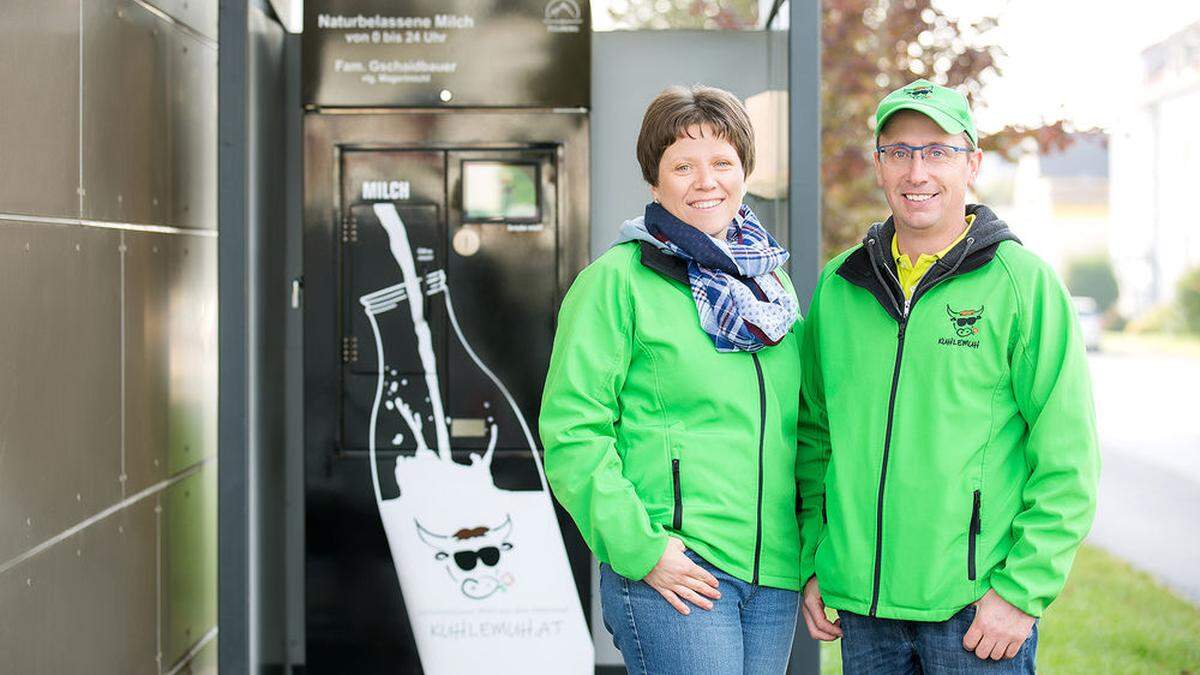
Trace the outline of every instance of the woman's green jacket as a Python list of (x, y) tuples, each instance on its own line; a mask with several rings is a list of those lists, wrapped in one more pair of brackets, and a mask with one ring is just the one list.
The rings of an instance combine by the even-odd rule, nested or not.
[[(754, 352), (719, 353), (701, 328), (682, 261), (667, 256), (645, 242), (632, 241), (614, 246), (580, 274), (563, 301), (541, 408), (540, 425), (547, 474), (553, 492), (572, 517), (595, 556), (629, 579), (641, 579), (656, 565), (672, 535), (720, 569), (746, 582), (799, 590), (799, 534), (796, 507), (796, 435), (800, 377), (797, 325), (776, 345)], [(789, 293), (795, 293), (782, 269), (778, 273)]]

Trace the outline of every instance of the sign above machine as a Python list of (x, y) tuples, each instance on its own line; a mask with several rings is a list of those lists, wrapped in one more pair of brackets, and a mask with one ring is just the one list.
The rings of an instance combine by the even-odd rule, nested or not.
[(590, 102), (590, 46), (591, 20), (588, 0), (306, 0), (303, 40), (303, 101), (307, 107), (408, 107), (431, 108), (476, 107), (588, 107)]

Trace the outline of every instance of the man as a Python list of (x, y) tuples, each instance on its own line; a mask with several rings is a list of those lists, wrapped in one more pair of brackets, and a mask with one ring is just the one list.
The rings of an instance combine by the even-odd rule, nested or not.
[[(1062, 589), (1077, 547), (1092, 523), (1099, 467), (1098, 448), (1085, 352), (1069, 295), (1051, 268), (1023, 247), (1007, 226), (986, 206), (965, 203), (983, 159), (968, 103), (954, 91), (921, 79), (891, 93), (877, 106), (874, 168), (893, 216), (871, 227), (860, 245), (830, 261), (818, 282), (802, 340), (802, 397), (797, 475), (801, 497), (803, 616), (814, 639), (841, 639), (845, 672), (1034, 672), (1036, 620)], [(825, 606), (839, 610), (836, 623), (826, 620)]]

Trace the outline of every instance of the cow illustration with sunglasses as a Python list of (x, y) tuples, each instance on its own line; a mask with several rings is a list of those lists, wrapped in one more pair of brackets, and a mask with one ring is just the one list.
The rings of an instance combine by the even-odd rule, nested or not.
[(969, 309), (957, 311), (952, 309), (948, 303), (946, 308), (951, 323), (954, 328), (957, 335), (961, 338), (967, 338), (979, 333), (979, 329), (974, 325), (981, 319), (984, 309), (983, 305), (977, 309)]
[(484, 599), (511, 585), (512, 579), (510, 574), (499, 574), (498, 566), (504, 553), (511, 550), (514, 546), (509, 540), (512, 527), (511, 516), (506, 516), (504, 522), (495, 527), (478, 526), (460, 529), (449, 535), (441, 535), (430, 531), (414, 520), (420, 539), (436, 551), (434, 559), (439, 562), (444, 562), (447, 573), (456, 582), (464, 596), (474, 599)]

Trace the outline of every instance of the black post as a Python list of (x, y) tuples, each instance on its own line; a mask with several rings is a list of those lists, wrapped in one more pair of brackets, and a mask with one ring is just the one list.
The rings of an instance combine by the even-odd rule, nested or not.
[(248, 227), (246, 191), (248, 167), (247, 98), (247, 53), (248, 13), (247, 0), (222, 0), (219, 7), (218, 52), (218, 359), (218, 581), (219, 671), (233, 673), (251, 673), (251, 606), (250, 597), (249, 466), (248, 307), (247, 293), (248, 273), (247, 245)]
[[(822, 265), (820, 221), (821, 207), (820, 163), (821, 47), (820, 27), (821, 15), (819, 0), (791, 0), (789, 7), (789, 187), (789, 244), (791, 252), (791, 277), (803, 308), (807, 310)], [(789, 675), (817, 675), (820, 671), (819, 643), (808, 636), (802, 618), (797, 628), (789, 668)]]
[(802, 304), (806, 310), (822, 265), (820, 220), (821, 214), (820, 157), (821, 36), (820, 31), (821, 12), (819, 0), (791, 0), (789, 11), (789, 176), (789, 218), (791, 257), (791, 276)]

